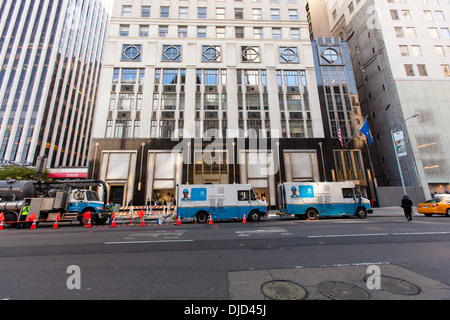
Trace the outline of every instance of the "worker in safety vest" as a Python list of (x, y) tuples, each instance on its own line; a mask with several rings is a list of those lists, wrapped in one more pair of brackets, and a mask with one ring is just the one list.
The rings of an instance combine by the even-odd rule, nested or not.
[(29, 211), (29, 206), (27, 205), (23, 207), (19, 220), (18, 225), (17, 223), (16, 229), (20, 229), (22, 224), (24, 228), (30, 228), (30, 223), (28, 223), (26, 222)]

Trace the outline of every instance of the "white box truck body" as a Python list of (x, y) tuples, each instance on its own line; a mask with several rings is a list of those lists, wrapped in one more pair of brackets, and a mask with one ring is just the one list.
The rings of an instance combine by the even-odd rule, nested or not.
[(259, 220), (261, 216), (267, 215), (266, 208), (266, 202), (259, 200), (251, 186), (247, 184), (232, 184), (222, 185), (218, 184), (212, 185), (179, 185), (177, 189), (177, 212), (180, 218), (194, 218), (200, 223), (205, 223), (211, 215), (213, 220), (228, 219), (243, 219), (244, 217), (250, 221), (254, 222)]
[(353, 182), (297, 182), (295, 183), (285, 183), (278, 185), (277, 190), (279, 210), (281, 214), (293, 215), (312, 219), (323, 216), (337, 216), (354, 215), (360, 218), (366, 218), (368, 213), (373, 213), (372, 207), (370, 201), (362, 197)]

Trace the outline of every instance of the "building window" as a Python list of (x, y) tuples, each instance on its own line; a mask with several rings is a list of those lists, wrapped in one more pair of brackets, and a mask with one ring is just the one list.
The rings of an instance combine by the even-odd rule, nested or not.
[(302, 120), (289, 120), (290, 134), (292, 139), (293, 138), (304, 138), (305, 136), (304, 121)]
[(207, 8), (205, 7), (199, 7), (198, 10), (198, 18), (201, 19), (206, 19), (207, 17)]
[(121, 61), (141, 61), (142, 47), (141, 45), (129, 44), (124, 44), (123, 46), (122, 57)]
[(202, 61), (205, 62), (220, 62), (220, 55), (221, 57), (220, 50), (220, 46), (203, 46), (202, 53)]
[(216, 27), (216, 37), (219, 38), (224, 39), (226, 38), (225, 27)]
[(162, 61), (178, 62), (181, 61), (181, 45), (164, 45), (163, 48)]
[(124, 84), (134, 84), (136, 83), (137, 75), (137, 69), (124, 69), (122, 70), (122, 74), (121, 83)]
[(394, 28), (396, 35), (396, 37), (399, 38), (404, 38), (403, 28), (401, 27), (396, 27)]
[(160, 137), (163, 138), (171, 138), (173, 133), (175, 132), (175, 121), (171, 121), (165, 120), (164, 121), (160, 121)]
[(442, 46), (435, 46), (435, 51), (437, 56), (441, 57), (445, 57), (446, 56), (445, 54), (444, 47)]
[(169, 7), (165, 6), (162, 6), (160, 9), (160, 17), (163, 18), (168, 18), (169, 16)]
[(243, 8), (235, 8), (235, 19), (237, 19), (242, 20), (243, 18)]
[(207, 28), (203, 26), (199, 26), (198, 28), (197, 26), (197, 37), (200, 38), (206, 38), (207, 32)]
[(254, 27), (253, 30), (254, 35), (254, 39), (263, 39), (263, 28), (258, 27)]
[(167, 37), (168, 35), (168, 26), (159, 26), (159, 36), (162, 37)]
[(187, 33), (188, 29), (187, 26), (178, 26), (178, 37), (183, 38), (187, 37)]
[(281, 28), (272, 28), (272, 38), (275, 39), (281, 39), (282, 37)]
[(140, 28), (140, 32), (139, 30), (140, 37), (148, 37), (149, 35), (149, 27), (148, 25), (146, 26), (141, 25)]
[(339, 59), (340, 55), (335, 49), (331, 48), (326, 48), (322, 53), (322, 58), (327, 62), (331, 64), (336, 62)]
[(253, 9), (252, 12), (253, 20), (262, 20), (262, 10), (257, 8)]
[(296, 28), (291, 28), (291, 39), (300, 39), (300, 29)]
[(419, 75), (422, 76), (427, 76), (426, 66), (423, 64), (418, 64), (417, 67), (418, 67)]
[(151, 9), (151, 7), (149, 6), (142, 6), (141, 9), (141, 17), (150, 17)]
[(441, 30), (443, 38), (449, 39), (450, 37), (450, 32), (448, 28), (441, 28)]
[(258, 62), (262, 61), (260, 59), (259, 47), (257, 46), (243, 46), (242, 48), (241, 46), (242, 62)]
[(409, 56), (409, 52), (408, 47), (407, 45), (400, 45), (399, 47), (401, 54), (401, 56)]
[(280, 20), (280, 10), (278, 9), (272, 9), (270, 10), (271, 14), (271, 19), (274, 20)]
[(449, 66), (448, 64), (444, 64), (440, 66), (442, 67), (441, 68), (444, 76), (446, 77), (450, 77), (450, 71)]
[(131, 17), (131, 14), (132, 6), (128, 5), (123, 5), (122, 8), (122, 12), (121, 16), (124, 17)]
[(361, 151), (357, 150), (335, 150), (334, 153), (337, 177), (335, 178), (339, 181), (344, 181), (357, 180), (364, 181), (365, 179), (364, 169), (361, 155)]
[(290, 9), (289, 12), (289, 19), (295, 21), (299, 20), (298, 19), (298, 13), (297, 9)]
[(406, 27), (406, 33), (408, 37), (409, 38), (413, 38), (413, 39), (417, 38), (416, 34), (415, 29), (414, 27)]
[(225, 8), (216, 8), (216, 19), (221, 19), (221, 20), (225, 19)]
[(283, 63), (297, 63), (299, 62), (298, 57), (297, 47), (280, 47), (280, 62)]
[(188, 19), (188, 7), (179, 7), (179, 18), (182, 19)]
[(416, 45), (412, 45), (411, 48), (412, 55), (415, 57), (420, 57), (422, 56), (422, 52), (420, 46)]
[(407, 76), (414, 76), (413, 65), (411, 64), (406, 64), (404, 65), (405, 71)]
[(116, 121), (115, 137), (118, 138), (130, 138), (131, 136), (131, 126), (132, 122), (127, 120), (128, 121), (118, 121), (120, 120)]
[(244, 38), (244, 28), (242, 27), (235, 27), (235, 37), (238, 38)]
[(130, 26), (131, 25), (120, 25), (120, 31), (119, 33), (121, 37), (127, 37), (129, 36)]
[(119, 94), (119, 99), (118, 110), (124, 111), (122, 110), (128, 111), (133, 109), (134, 99), (134, 94)]
[(439, 34), (438, 33), (437, 28), (433, 27), (430, 27), (429, 30), (430, 37), (435, 39), (439, 38)]

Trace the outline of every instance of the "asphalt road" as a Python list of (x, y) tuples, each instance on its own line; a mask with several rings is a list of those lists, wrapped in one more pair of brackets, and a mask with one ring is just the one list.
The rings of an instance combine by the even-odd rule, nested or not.
[[(231, 300), (268, 299), (261, 292), (261, 285), (270, 280), (287, 280), (303, 286), (308, 292), (306, 299), (329, 299), (318, 291), (315, 285), (324, 281), (340, 281), (351, 283), (365, 290), (371, 299), (450, 299), (450, 218), (438, 216), (428, 217), (416, 215), (413, 222), (407, 222), (398, 208), (376, 209), (374, 214), (363, 220), (352, 218), (322, 219), (317, 221), (307, 221), (288, 218), (271, 217), (258, 223), (222, 222), (201, 225), (192, 223), (140, 226), (97, 227), (89, 228), (62, 225), (56, 230), (40, 224), (36, 230), (19, 230), (11, 229), (0, 231), (0, 300), (42, 299), (171, 300)], [(381, 272), (412, 283), (421, 289), (418, 295), (383, 295), (384, 290), (370, 291), (358, 280), (369, 274), (366, 269), (372, 265), (379, 266)]]

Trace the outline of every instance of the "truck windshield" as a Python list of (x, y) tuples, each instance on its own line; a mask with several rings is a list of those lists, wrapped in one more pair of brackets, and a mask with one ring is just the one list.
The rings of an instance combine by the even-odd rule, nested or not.
[(99, 201), (99, 198), (97, 193), (93, 191), (86, 191), (86, 197), (87, 201)]
[(257, 200), (258, 199), (253, 189), (251, 189), (250, 192), (251, 196), (251, 200)]

